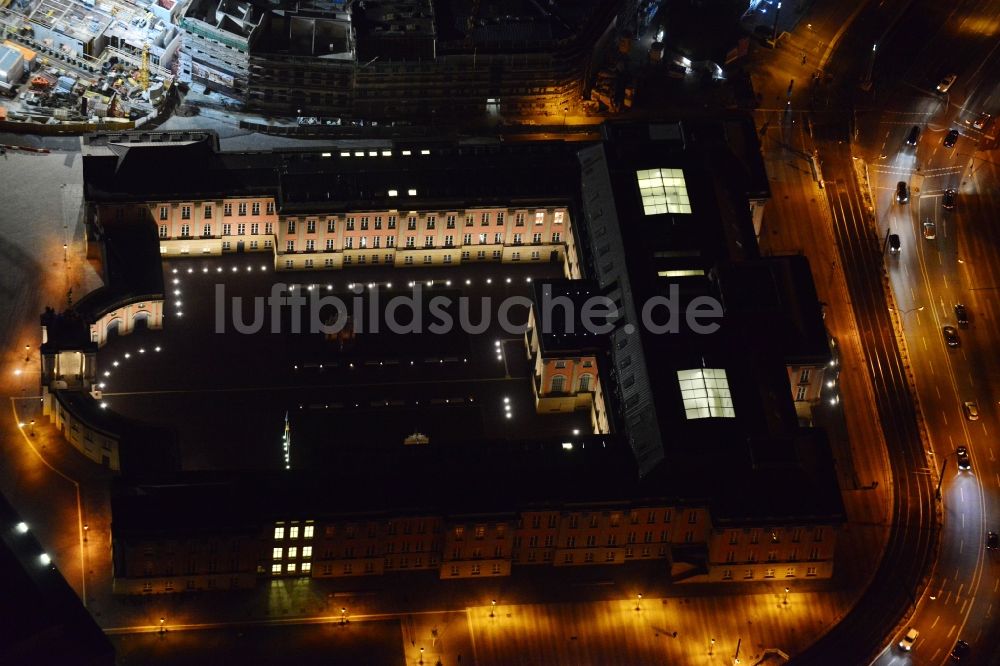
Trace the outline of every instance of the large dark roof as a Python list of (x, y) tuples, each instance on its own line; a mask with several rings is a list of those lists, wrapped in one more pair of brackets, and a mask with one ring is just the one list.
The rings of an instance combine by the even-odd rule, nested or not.
[(85, 609), (79, 598), (53, 564), (45, 565), (39, 560), (44, 550), (30, 531), (23, 533), (16, 528), (22, 519), (4, 497), (0, 495), (0, 578), (3, 588), (0, 600), (0, 664), (56, 664), (68, 666), (111, 666), (115, 663), (113, 646)]
[[(636, 472), (630, 449), (614, 437), (572, 437), (572, 449), (564, 448), (563, 440), (469, 442), (465, 445), (403, 444), (392, 450), (351, 447), (329, 452), (322, 471), (312, 469), (257, 473), (187, 473), (169, 476), (162, 484), (149, 480), (134, 484), (122, 483), (112, 502), (115, 534), (141, 534), (165, 528), (186, 531), (232, 529), (253, 531), (263, 517), (285, 518), (292, 516), (321, 519), (362, 514), (428, 514), (441, 515), (510, 514), (518, 510), (579, 502), (627, 501), (637, 493)], [(337, 445), (335, 435), (331, 432), (330, 447)]]
[(92, 202), (150, 200), (185, 200), (260, 193), (276, 191), (273, 162), (254, 159), (254, 154), (222, 154), (218, 152), (218, 138), (213, 131), (198, 132), (129, 132), (95, 135), (84, 138), (83, 167), (86, 199)]
[[(283, 155), (280, 179), (281, 198), (280, 205), (283, 212), (332, 212), (383, 208), (406, 210), (439, 206), (447, 207), (532, 204), (565, 201), (575, 191), (577, 182), (574, 156), (570, 144), (555, 143), (551, 144), (513, 144), (494, 146), (429, 146), (421, 147), (393, 146), (391, 158), (381, 156), (382, 150), (335, 151), (330, 158), (304, 153)], [(377, 152), (378, 156), (355, 157), (356, 152), (366, 153)], [(341, 157), (340, 152), (350, 152), (353, 157)], [(430, 155), (421, 154), (422, 149), (430, 149)], [(402, 155), (403, 150), (411, 151), (411, 155)], [(390, 196), (390, 190), (396, 190), (396, 196)], [(416, 195), (408, 194), (411, 189), (416, 190)]]
[(161, 259), (156, 228), (148, 208), (133, 207), (120, 219), (112, 218), (98, 220), (93, 230), (100, 244), (104, 285), (90, 292), (71, 308), (84, 320), (92, 323), (103, 314), (138, 300), (147, 299), (153, 300), (162, 299), (164, 291)]
[(41, 325), (45, 327), (46, 338), (40, 349), (44, 353), (52, 351), (75, 350), (90, 352), (97, 352), (97, 344), (91, 340), (89, 326), (89, 322), (82, 317), (80, 313), (72, 309), (62, 313), (57, 313), (51, 308), (47, 308), (40, 317)]
[(388, 147), (344, 148), (248, 152), (218, 152), (212, 133), (183, 134), (189, 142), (173, 142), (171, 133), (154, 134), (163, 140), (140, 142), (108, 142), (107, 135), (92, 139), (84, 158), (85, 195), (92, 202), (135, 201), (186, 201), (227, 196), (275, 196), (282, 213), (339, 212), (350, 210), (409, 209), (443, 206), (527, 205), (565, 201), (577, 188), (574, 145), (558, 142), (478, 145), (425, 141), (399, 141)]

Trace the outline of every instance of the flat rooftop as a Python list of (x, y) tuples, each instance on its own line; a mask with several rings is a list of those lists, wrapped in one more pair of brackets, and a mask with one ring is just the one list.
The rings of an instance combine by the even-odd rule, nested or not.
[[(112, 336), (98, 354), (99, 376), (109, 408), (126, 416), (177, 430), (182, 469), (283, 469), (282, 437), (286, 412), (289, 416), (292, 437), (291, 464), (293, 468), (321, 465), (335, 447), (403, 449), (406, 437), (418, 432), (436, 446), (475, 446), (480, 442), (527, 440), (589, 433), (589, 413), (536, 415), (528, 359), (522, 336), (505, 332), (497, 323), (497, 311), (506, 296), (529, 296), (533, 279), (560, 276), (560, 264), (521, 265), (481, 264), (410, 269), (377, 266), (326, 272), (272, 272), (269, 254), (245, 254), (164, 262), (166, 298), (163, 330), (138, 330), (122, 337)], [(371, 285), (378, 285), (378, 311), (393, 297), (422, 295), (423, 332), (394, 333), (382, 315), (374, 332), (367, 314), (352, 322), (353, 339), (329, 339), (323, 332), (309, 333), (308, 316), (303, 316), (301, 332), (292, 332), (291, 308), (283, 308), (277, 331), (272, 333), (270, 316), (261, 333), (243, 334), (234, 328), (232, 296), (243, 298), (242, 322), (251, 323), (253, 298), (267, 299), (275, 282), (296, 284), (295, 292), (309, 300), (338, 295), (351, 310), (357, 297), (364, 314), (372, 310)], [(470, 322), (479, 323), (488, 312), (490, 324), (483, 333), (431, 332), (427, 304), (435, 297), (447, 297), (455, 303), (447, 311), (459, 322), (458, 299), (468, 298)], [(513, 307), (510, 318), (515, 325), (527, 321), (527, 308)], [(395, 320), (408, 326), (413, 323), (408, 308), (399, 308)], [(336, 313), (332, 307), (320, 312), (324, 319)], [(226, 324), (219, 329), (220, 311)]]

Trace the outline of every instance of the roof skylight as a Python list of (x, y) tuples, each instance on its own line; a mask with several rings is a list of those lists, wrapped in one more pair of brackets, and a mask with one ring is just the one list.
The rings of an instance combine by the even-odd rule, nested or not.
[(688, 214), (692, 212), (685, 181), (682, 169), (660, 169), (640, 170), (636, 173), (645, 215), (652, 215), (669, 213), (678, 214)]
[(710, 418), (717, 417), (734, 418), (735, 414), (726, 372), (724, 369), (705, 369), (678, 370), (677, 375), (687, 419)]

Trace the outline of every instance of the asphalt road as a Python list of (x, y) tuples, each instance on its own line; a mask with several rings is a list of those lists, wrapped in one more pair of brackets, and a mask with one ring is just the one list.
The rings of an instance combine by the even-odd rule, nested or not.
[[(997, 411), (1000, 369), (991, 348), (1000, 338), (1000, 322), (994, 302), (1000, 269), (997, 220), (997, 171), (989, 153), (977, 151), (983, 135), (970, 124), (979, 113), (1000, 111), (1000, 88), (996, 75), (1000, 59), (995, 36), (1000, 14), (989, 2), (977, 1), (915, 8), (905, 15), (883, 48), (884, 67), (877, 67), (871, 109), (859, 111), (861, 148), (867, 150), (881, 227), (900, 234), (904, 250), (890, 265), (890, 278), (901, 311), (920, 401), (937, 467), (944, 468), (942, 483), (943, 526), (941, 548), (932, 580), (908, 624), (922, 632), (909, 656), (890, 645), (876, 663), (945, 664), (957, 639), (971, 643), (971, 663), (988, 663), (998, 648), (997, 621), (991, 610), (998, 600), (996, 554), (985, 552), (985, 532), (996, 528), (1000, 491), (995, 438), (1000, 426)], [(971, 326), (960, 332), (961, 346), (949, 349), (940, 331), (944, 325), (957, 326), (954, 304), (963, 302), (971, 312)], [(958, 471), (954, 451), (959, 445), (968, 445), (972, 459), (972, 471)], [(893, 201), (898, 181), (909, 182), (913, 194), (906, 205)], [(948, 211), (941, 205), (945, 189), (959, 189), (957, 208)], [(958, 75), (955, 83), (944, 96), (934, 91), (938, 81), (950, 74)], [(981, 415), (977, 421), (968, 421), (962, 407), (965, 401), (976, 401)], [(916, 147), (905, 145), (906, 135), (915, 124), (922, 134)], [(953, 127), (961, 132), (954, 148), (943, 146), (943, 138)], [(932, 223), (934, 239), (924, 238), (924, 223)]]
[[(998, 81), (1000, 12), (995, 1), (950, 2), (872, 3), (831, 61), (840, 81), (820, 125), (825, 132), (824, 173), (832, 182), (831, 202), (859, 323), (869, 316), (874, 328), (864, 335), (866, 347), (880, 345), (891, 306), (875, 294), (884, 258), (907, 343), (908, 357), (931, 450), (916, 451), (920, 441), (913, 432), (899, 442), (898, 422), (884, 419), (890, 456), (899, 455), (892, 440), (909, 448), (905, 468), (893, 460), (900, 501), (908, 496), (924, 510), (917, 523), (896, 525), (901, 534), (929, 525), (927, 485), (937, 481), (941, 468), (943, 521), (940, 548), (931, 580), (920, 599), (904, 599), (884, 587), (892, 580), (911, 585), (910, 570), (921, 554), (896, 559), (905, 569), (886, 568), (894, 558), (892, 537), (881, 570), (897, 575), (877, 578), (868, 596), (811, 654), (820, 655), (851, 622), (852, 616), (876, 619), (878, 607), (883, 610), (881, 629), (891, 627), (891, 615), (917, 611), (885, 647), (876, 663), (943, 664), (959, 637), (971, 644), (971, 663), (989, 663), (1000, 642), (994, 610), (998, 586), (996, 554), (984, 552), (985, 531), (997, 529), (1000, 477), (995, 454), (1000, 367), (991, 349), (1000, 338), (995, 294), (1000, 284), (1000, 244), (997, 237), (998, 173), (989, 153), (977, 152), (982, 136), (970, 123), (981, 111), (1000, 112), (1000, 87)], [(902, 251), (897, 257), (884, 254), (872, 228), (856, 221), (865, 214), (849, 177), (841, 180), (847, 159), (834, 148), (833, 140), (853, 139), (852, 153), (869, 161), (879, 237), (890, 231), (900, 235)], [(960, 332), (961, 346), (949, 349), (940, 328), (956, 324), (954, 304), (965, 303), (971, 312), (971, 325)], [(892, 349), (869, 355), (877, 388), (880, 374), (897, 369)], [(912, 652), (906, 655), (894, 646), (909, 625), (921, 632)], [(954, 453), (961, 444), (971, 449), (972, 471), (959, 472)], [(942, 195), (947, 188), (959, 188), (958, 206), (953, 212), (942, 208)], [(896, 183), (906, 181), (912, 191), (909, 203), (895, 203)], [(934, 91), (936, 83), (950, 73), (958, 78), (945, 96)], [(975, 400), (981, 415), (977, 421), (966, 419), (962, 404)], [(917, 147), (905, 146), (906, 135), (914, 124), (922, 129)], [(952, 127), (962, 133), (955, 148), (943, 146), (943, 138)], [(873, 73), (870, 93), (858, 90), (870, 67)], [(933, 222), (935, 239), (923, 238), (923, 222)], [(875, 60), (858, 55), (872, 53), (869, 44), (878, 44)], [(860, 284), (868, 273), (868, 289)]]

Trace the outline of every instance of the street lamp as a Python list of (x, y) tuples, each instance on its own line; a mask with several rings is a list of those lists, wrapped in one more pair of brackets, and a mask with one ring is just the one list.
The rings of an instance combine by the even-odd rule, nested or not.
[(642, 598), (642, 594), (640, 593), (641, 594), (637, 594), (637, 602), (635, 610), (640, 612), (641, 608), (640, 603)]
[(424, 651), (424, 647), (421, 647), (420, 650), (420, 655), (419, 664), (423, 665), (422, 664), (424, 663), (423, 658)]
[(34, 427), (35, 425), (35, 421), (33, 418), (30, 422), (30, 436), (34, 437), (35, 435)]
[(789, 595), (790, 588), (786, 586), (784, 589), (784, 594), (783, 605), (787, 605), (788, 603), (788, 593)]
[(84, 534), (83, 539), (84, 542), (87, 542), (88, 538), (89, 525), (85, 522), (83, 525), (83, 530)]
[(30, 345), (26, 344), (25, 349), (26, 353), (25, 362), (29, 362), (30, 360)]
[(935, 492), (936, 499), (941, 500), (941, 489), (945, 471), (948, 463), (948, 458), (953, 454), (948, 454), (943, 457), (943, 461), (938, 481)]
[(160, 623), (159, 632), (161, 635), (165, 633), (165, 617), (161, 617), (160, 619)]
[(708, 651), (709, 656), (712, 656), (714, 651), (714, 646), (716, 641), (714, 638), (710, 638), (710, 644), (709, 653)]
[(342, 625), (346, 624), (346, 607), (342, 607), (341, 612), (341, 617), (340, 624)]
[(780, 15), (780, 11), (782, 7), (782, 3), (779, 1), (777, 5), (774, 17), (773, 27), (772, 32), (772, 42), (776, 42), (777, 39), (778, 21)]
[(917, 311), (923, 311), (925, 308), (925, 306), (921, 306), (902, 310), (894, 309), (890, 307), (890, 311), (891, 310), (898, 312), (901, 316), (905, 316), (907, 314)]
[(495, 600), (491, 600), (491, 611), (489, 617), (493, 618), (494, 616), (495, 618), (495, 612), (496, 600), (494, 599)]
[(872, 45), (872, 48), (867, 73), (864, 84), (866, 90), (872, 86), (873, 71), (877, 48), (877, 43)]

